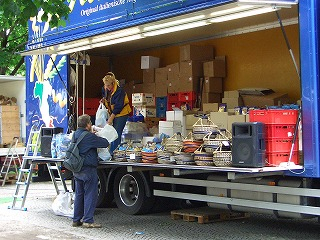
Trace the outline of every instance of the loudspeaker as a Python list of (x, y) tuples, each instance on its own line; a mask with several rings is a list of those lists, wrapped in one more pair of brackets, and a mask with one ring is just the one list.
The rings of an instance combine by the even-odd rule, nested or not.
[(265, 141), (264, 124), (260, 122), (241, 122), (237, 123), (232, 123), (232, 165), (236, 167), (261, 167), (265, 166)]
[(59, 127), (51, 128), (46, 128), (46, 127), (41, 129), (41, 156), (46, 157), (51, 157), (51, 143), (53, 134), (63, 133), (63, 128)]

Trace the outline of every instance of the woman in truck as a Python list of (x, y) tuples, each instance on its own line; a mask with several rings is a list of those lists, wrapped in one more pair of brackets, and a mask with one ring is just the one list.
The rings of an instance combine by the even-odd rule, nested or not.
[(121, 135), (127, 121), (128, 117), (132, 110), (129, 104), (129, 100), (127, 95), (125, 91), (119, 86), (119, 82), (115, 76), (112, 72), (108, 72), (104, 78), (102, 79), (104, 84), (102, 88), (102, 98), (101, 102), (107, 107), (109, 113), (109, 117), (107, 123), (107, 124), (112, 125), (116, 130), (118, 134), (118, 138), (113, 142), (111, 143), (110, 152), (112, 155), (113, 152), (118, 146), (121, 142)]

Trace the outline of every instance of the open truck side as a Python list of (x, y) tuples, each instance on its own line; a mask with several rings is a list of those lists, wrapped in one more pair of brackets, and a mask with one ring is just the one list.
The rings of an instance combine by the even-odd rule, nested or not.
[[(318, 112), (319, 76), (319, 42), (318, 38), (319, 26), (319, 2), (315, 0), (297, 1), (253, 1), (252, 5), (259, 6), (265, 5), (276, 8), (296, 7), (299, 43), (299, 64), (298, 77), (301, 87), (300, 96), (302, 104), (301, 112), (303, 160), (299, 167), (292, 169), (288, 165), (276, 168), (249, 168), (188, 166), (157, 164), (106, 162), (101, 163), (99, 167), (100, 190), (98, 206), (107, 206), (114, 200), (120, 210), (129, 214), (139, 214), (146, 213), (156, 206), (164, 206), (171, 202), (177, 204), (196, 203), (203, 202), (210, 206), (243, 211), (254, 211), (274, 214), (280, 217), (296, 217), (300, 218), (319, 217), (320, 213), (319, 201), (320, 193), (319, 116)], [(29, 55), (53, 56), (63, 62), (62, 58), (73, 52), (88, 51), (110, 44), (117, 46), (117, 42), (125, 42), (129, 47), (142, 38), (147, 41), (151, 31), (145, 31), (142, 36), (136, 32), (156, 24), (160, 21), (181, 16), (189, 16), (195, 19), (199, 15), (206, 15), (208, 10), (212, 11), (217, 8), (221, 8), (227, 12), (231, 7), (246, 6), (242, 1), (199, 1), (140, 1), (118, 1), (119, 7), (118, 11), (111, 11), (116, 8), (115, 1), (111, 3), (87, 5), (75, 15), (71, 13), (69, 25), (65, 28), (51, 30), (40, 38), (33, 34), (29, 36), (30, 41), (24, 54)], [(237, 24), (238, 20), (234, 20), (227, 34), (234, 35), (241, 35), (239, 31), (246, 35), (249, 28), (241, 28)], [(75, 62), (77, 75), (82, 66), (83, 81), (90, 68)], [(107, 17), (95, 18), (94, 13), (108, 10), (112, 13)], [(66, 70), (61, 69), (64, 78), (70, 80), (69, 70), (70, 62), (66, 61)], [(166, 37), (171, 39), (171, 45), (184, 43), (181, 39), (176, 43), (173, 35), (167, 33)], [(193, 31), (200, 31), (202, 22), (193, 20), (188, 24), (197, 23), (198, 27), (193, 26)], [(197, 36), (197, 41), (209, 39), (213, 36), (209, 31), (207, 36)], [(258, 31), (267, 31), (268, 27), (262, 24), (256, 26)], [(29, 71), (27, 85), (31, 83), (35, 73)], [(155, 43), (154, 48), (157, 44), (157, 36), (149, 39)], [(85, 83), (83, 82), (83, 99), (85, 99)], [(74, 6), (74, 10), (81, 7), (76, 1)], [(85, 23), (81, 19), (85, 16), (89, 17)], [(180, 201), (166, 201), (169, 199), (180, 199)], [(106, 62), (110, 63), (111, 54)], [(124, 69), (131, 69), (129, 65)], [(80, 82), (77, 76), (76, 83)], [(159, 43), (163, 48), (165, 44)], [(79, 91), (76, 96), (81, 96)], [(74, 33), (74, 29), (80, 29)], [(134, 32), (126, 32), (126, 29)], [(295, 71), (294, 65), (290, 62)], [(32, 60), (27, 60), (32, 64)]]

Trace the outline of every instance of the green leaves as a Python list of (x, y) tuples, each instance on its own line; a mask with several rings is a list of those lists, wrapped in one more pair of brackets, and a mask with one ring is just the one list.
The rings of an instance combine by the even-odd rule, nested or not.
[(48, 14), (52, 14), (52, 18), (49, 23), (51, 27), (65, 26), (70, 10), (67, 4), (62, 0), (0, 0), (0, 74), (5, 74), (9, 75), (21, 58), (20, 56), (13, 53), (24, 50), (24, 46), (27, 40), (28, 32), (27, 24), (31, 16), (32, 17), (37, 16), (39, 9), (43, 9), (44, 13), (41, 20), (46, 22), (48, 19)]

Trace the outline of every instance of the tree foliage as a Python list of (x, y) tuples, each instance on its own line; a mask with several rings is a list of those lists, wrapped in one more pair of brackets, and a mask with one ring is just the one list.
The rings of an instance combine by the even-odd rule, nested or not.
[(38, 10), (42, 8), (44, 12), (41, 18), (42, 21), (48, 21), (48, 14), (51, 14), (50, 26), (53, 27), (63, 26), (64, 25), (70, 11), (68, 5), (62, 0), (0, 0), (0, 75), (14, 75), (17, 73), (24, 74), (24, 58), (15, 53), (23, 51), (28, 37), (28, 22), (31, 17), (37, 16)]

